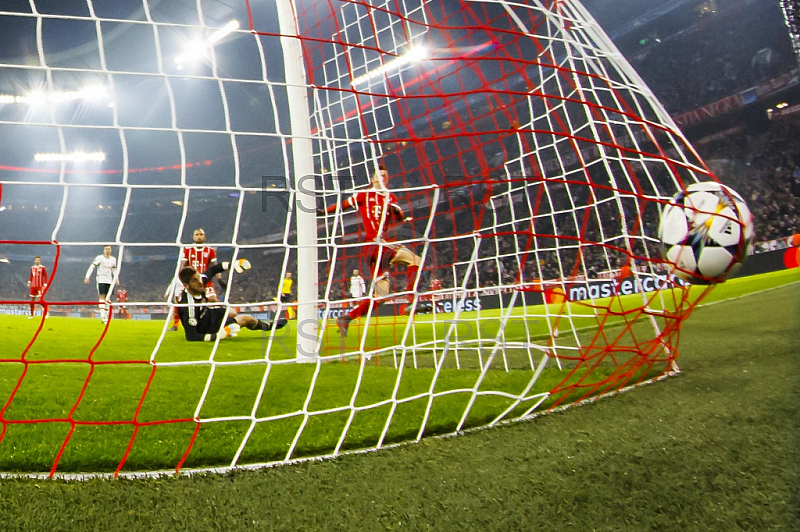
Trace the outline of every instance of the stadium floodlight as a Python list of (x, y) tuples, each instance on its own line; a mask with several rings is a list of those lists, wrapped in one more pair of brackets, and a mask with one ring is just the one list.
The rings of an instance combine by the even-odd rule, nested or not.
[(57, 103), (67, 102), (76, 100), (93, 101), (104, 99), (107, 97), (107, 92), (106, 88), (100, 85), (91, 85), (76, 91), (55, 91), (45, 94), (44, 97), (48, 102)]
[(239, 22), (234, 19), (225, 24), (223, 27), (213, 32), (206, 41), (200, 40), (194, 41), (188, 45), (184, 52), (175, 57), (174, 60), (180, 70), (184, 62), (201, 59), (205, 57), (209, 49), (226, 37), (230, 35), (235, 31), (240, 28)]
[(108, 92), (107, 88), (101, 85), (91, 85), (78, 90), (62, 91), (49, 91), (35, 90), (23, 95), (4, 94), (0, 95), (0, 104), (27, 104), (33, 106), (48, 103), (57, 104), (81, 100), (90, 102), (94, 102), (104, 100), (108, 98)]
[(239, 29), (240, 25), (238, 21), (234, 19), (230, 21), (221, 28), (217, 30), (210, 36), (209, 40), (209, 44), (214, 44), (231, 34), (238, 29)]
[(407, 64), (412, 63), (419, 62), (430, 57), (430, 52), (426, 47), (420, 46), (413, 47), (403, 54), (398, 56), (393, 59), (386, 62), (379, 67), (351, 80), (351, 86), (355, 87), (390, 72), (398, 69)]
[(36, 153), (34, 159), (38, 162), (100, 162), (104, 161), (106, 156), (104, 152), (95, 152), (73, 151), (75, 152), (61, 153)]

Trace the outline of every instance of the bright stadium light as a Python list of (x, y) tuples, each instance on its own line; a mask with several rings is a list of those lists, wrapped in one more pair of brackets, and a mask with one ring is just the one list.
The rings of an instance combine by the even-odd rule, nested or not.
[(398, 69), (406, 64), (420, 62), (430, 57), (430, 51), (425, 47), (422, 46), (413, 47), (403, 54), (388, 61), (379, 67), (353, 79), (351, 82), (352, 87), (365, 83), (389, 72)]
[(230, 21), (221, 28), (215, 31), (209, 38), (209, 44), (214, 44), (231, 34), (238, 29), (239, 29), (240, 25), (238, 21), (234, 19)]
[(35, 90), (28, 93), (20, 95), (4, 94), (0, 95), (0, 104), (27, 104), (33, 106), (49, 103), (52, 104), (57, 104), (81, 100), (91, 103), (108, 99), (108, 92), (107, 88), (101, 85), (91, 85), (78, 90), (64, 91), (51, 91)]
[(75, 152), (61, 153), (36, 153), (34, 159), (38, 162), (100, 162), (104, 161), (106, 156), (104, 152), (95, 152), (73, 151)]
[(182, 63), (197, 60), (205, 58), (209, 49), (210, 49), (217, 43), (237, 30), (240, 26), (239, 22), (234, 19), (225, 24), (223, 27), (213, 32), (207, 40), (198, 40), (189, 44), (184, 52), (175, 57), (175, 62), (180, 70)]

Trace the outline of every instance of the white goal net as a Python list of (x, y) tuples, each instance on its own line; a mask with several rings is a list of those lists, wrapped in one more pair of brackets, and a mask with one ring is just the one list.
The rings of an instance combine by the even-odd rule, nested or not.
[[(95, 0), (5, 2), (0, 15), (5, 44), (0, 56), (0, 322), (12, 332), (0, 360), (0, 470), (53, 475), (92, 472), (122, 475), (150, 471), (254, 467), (389, 445), (516, 420), (651, 381), (676, 371), (678, 330), (691, 303), (658, 256), (655, 235), (660, 207), (686, 183), (714, 178), (654, 97), (577, 0), (510, 2), (246, 0)], [(250, 316), (266, 327), (225, 338), (222, 331), (193, 343), (173, 314), (193, 305), (174, 298), (185, 249), (212, 247), (220, 263), (248, 259), (250, 270), (224, 272), (211, 283), (227, 316)], [(98, 293), (99, 270), (86, 272), (107, 245), (116, 264), (108, 296)], [(36, 295), (26, 285), (36, 256), (48, 271), (48, 284)], [(192, 242), (197, 229), (204, 229), (205, 242)], [(202, 259), (187, 260), (201, 270)]]

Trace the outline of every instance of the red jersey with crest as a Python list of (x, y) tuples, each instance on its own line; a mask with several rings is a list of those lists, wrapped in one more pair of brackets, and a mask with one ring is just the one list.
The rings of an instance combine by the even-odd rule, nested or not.
[(190, 266), (199, 272), (204, 272), (210, 268), (211, 264), (216, 263), (217, 258), (215, 250), (213, 248), (206, 246), (200, 248), (192, 246), (183, 249), (183, 258), (187, 261), (187, 265)]
[(124, 289), (119, 289), (121, 290), (117, 290), (116, 295), (117, 300), (121, 303), (127, 302), (128, 296), (127, 291)]
[[(402, 211), (399, 206), (396, 198), (393, 193), (385, 192), (380, 192), (374, 189), (362, 191), (356, 193), (345, 201), (345, 205), (359, 210), (365, 228), (367, 240), (377, 240), (379, 234), (382, 234), (397, 212), (402, 218)], [(384, 211), (390, 207), (394, 208), (390, 212), (386, 213), (383, 230), (381, 230), (381, 221), (384, 217)]]
[(29, 279), (30, 287), (32, 289), (37, 289), (42, 290), (47, 283), (48, 279), (46, 269), (44, 265), (31, 265), (31, 271)]

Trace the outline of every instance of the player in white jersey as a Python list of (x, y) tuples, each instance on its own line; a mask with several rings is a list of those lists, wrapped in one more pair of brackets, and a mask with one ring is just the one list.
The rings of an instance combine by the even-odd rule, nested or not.
[[(349, 289), (351, 297), (358, 301), (365, 296), (367, 292), (365, 280), (360, 275), (357, 269), (352, 271), (352, 275), (350, 279), (350, 284)], [(354, 305), (355, 306), (359, 303), (356, 301)]]
[(111, 246), (106, 245), (103, 250), (103, 254), (96, 256), (86, 272), (84, 283), (88, 285), (93, 272), (97, 267), (96, 279), (99, 305), (101, 318), (103, 323), (107, 323), (109, 315), (108, 310), (108, 302), (112, 285), (119, 284), (119, 279), (117, 275), (117, 262), (116, 258), (111, 256)]

